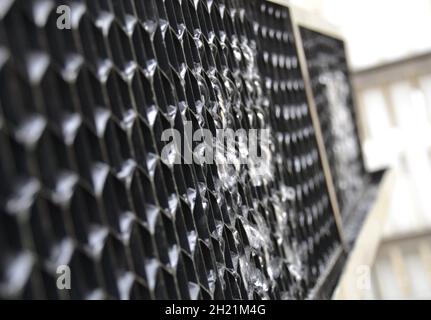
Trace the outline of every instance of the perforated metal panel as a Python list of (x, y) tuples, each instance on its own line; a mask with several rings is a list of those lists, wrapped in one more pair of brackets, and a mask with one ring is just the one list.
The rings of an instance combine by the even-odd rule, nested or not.
[(318, 114), (325, 146), (341, 212), (344, 220), (353, 212), (357, 211), (354, 207), (362, 195), (369, 181), (365, 171), (357, 125), (357, 121), (354, 103), (353, 94), (343, 41), (300, 26), (300, 31), (309, 72), (313, 94)]
[[(262, 1), (116, 0), (61, 1), (41, 0), (2, 0), (0, 7), (0, 298), (102, 299), (257, 299), (306, 298), (326, 269), (340, 244), (309, 113), (288, 10)], [(270, 157), (267, 175), (256, 176), (248, 165), (183, 163), (171, 165), (161, 161), (161, 152), (167, 144), (160, 137), (165, 129), (176, 128), (184, 138), (184, 148), (200, 149), (185, 133), (185, 122), (190, 120), (193, 129), (270, 129), (271, 135)], [(56, 7), (61, 4), (70, 5), (72, 30), (58, 30)], [(71, 271), (71, 290), (57, 289), (57, 267), (68, 265)], [(242, 144), (239, 140), (229, 156), (239, 158)]]

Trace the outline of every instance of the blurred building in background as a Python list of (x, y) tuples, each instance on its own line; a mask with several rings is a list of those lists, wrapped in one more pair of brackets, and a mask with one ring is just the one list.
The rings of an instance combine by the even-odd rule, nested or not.
[(361, 135), (367, 169), (371, 171), (389, 167), (396, 169), (397, 181), (391, 196), (390, 207), (381, 245), (373, 267), (372, 288), (367, 296), (372, 299), (412, 298), (423, 299), (431, 299), (431, 38), (428, 33), (431, 28), (431, 0), (378, 0), (349, 1), (341, 0), (292, 0), (291, 3), (312, 12), (333, 24), (345, 38), (348, 46), (356, 91)]

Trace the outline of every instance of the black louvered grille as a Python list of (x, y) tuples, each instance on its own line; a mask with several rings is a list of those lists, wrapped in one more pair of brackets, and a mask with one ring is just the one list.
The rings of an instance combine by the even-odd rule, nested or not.
[[(306, 99), (288, 9), (262, 1), (116, 0), (61, 1), (41, 0), (1, 0), (0, 8), (0, 298), (99, 299), (103, 298), (142, 299), (298, 299), (308, 297), (340, 245)], [(259, 150), (271, 158), (264, 174), (257, 175), (251, 164), (223, 163), (189, 165), (176, 148), (168, 149), (168, 155), (181, 158), (183, 164), (169, 164), (160, 159), (169, 144), (161, 140), (164, 130), (173, 128), (181, 132), (183, 149), (199, 153), (199, 144), (187, 138), (187, 123), (194, 131), (204, 128), (214, 133), (219, 129), (270, 129), (270, 148)], [(57, 7), (62, 3), (71, 8), (71, 30), (57, 28)], [(71, 290), (58, 290), (56, 283), (60, 264), (71, 268)], [(236, 159), (242, 154), (242, 142), (237, 140), (234, 150), (227, 155)]]
[(300, 26), (301, 36), (306, 57), (312, 88), (328, 158), (340, 208), (343, 218), (346, 219), (355, 209), (352, 205), (358, 201), (368, 184), (368, 179), (365, 171), (357, 124), (357, 119), (354, 105), (353, 94), (343, 41)]

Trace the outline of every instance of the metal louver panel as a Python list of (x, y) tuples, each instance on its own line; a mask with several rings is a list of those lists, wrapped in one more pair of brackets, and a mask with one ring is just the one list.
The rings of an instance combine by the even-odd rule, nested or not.
[(307, 62), (314, 99), (318, 113), (322, 132), (338, 200), (340, 206), (340, 210), (344, 220), (348, 219), (349, 214), (356, 210), (354, 206), (362, 195), (369, 182), (364, 166), (360, 141), (358, 131), (356, 114), (354, 106), (353, 94), (343, 41), (301, 26), (300, 31)]
[[(299, 299), (309, 297), (341, 247), (307, 104), (288, 9), (262, 1), (120, 0), (78, 0), (60, 1), (71, 8), (71, 30), (57, 29), (57, 1), (2, 0), (0, 8), (0, 298), (101, 299)], [(271, 133), (270, 148), (263, 150), (271, 159), (264, 174), (256, 175), (251, 165), (223, 163), (206, 164), (168, 164), (160, 160), (167, 143), (162, 141), (163, 130), (175, 128), (184, 136), (183, 151), (188, 148), (200, 154), (199, 144), (186, 138), (186, 122), (191, 123), (193, 131), (205, 128), (214, 133), (218, 129), (268, 129)], [(59, 290), (56, 285), (58, 265), (68, 265), (72, 271), (71, 290)], [(237, 141), (234, 150), (228, 150), (228, 157), (236, 159), (242, 156), (242, 141)], [(178, 149), (171, 149), (169, 154), (176, 158)]]

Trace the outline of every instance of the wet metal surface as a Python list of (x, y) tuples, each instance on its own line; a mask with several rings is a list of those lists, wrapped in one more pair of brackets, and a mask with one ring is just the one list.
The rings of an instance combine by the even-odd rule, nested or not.
[[(258, 0), (195, 1), (187, 0), (78, 0), (60, 1), (71, 7), (71, 30), (59, 30), (56, 25), (58, 0), (2, 0), (0, 9), (0, 298), (121, 299), (299, 299), (307, 297), (340, 245), (307, 104), (288, 9)], [(263, 174), (257, 176), (251, 166), (220, 161), (215, 164), (167, 164), (161, 161), (163, 130), (173, 128), (183, 133), (185, 121), (190, 121), (194, 129), (270, 129), (271, 147), (265, 151), (271, 159)], [(68, 265), (72, 271), (71, 290), (59, 290), (56, 285), (58, 265)], [(226, 155), (234, 159), (243, 156), (242, 142)], [(184, 147), (196, 149), (195, 141), (185, 141)], [(169, 157), (177, 157), (175, 148), (168, 152)]]
[(354, 207), (369, 185), (369, 178), (365, 171), (357, 125), (357, 119), (354, 104), (353, 94), (348, 67), (345, 48), (343, 41), (331, 37), (309, 29), (302, 27), (300, 29), (312, 88), (328, 158), (341, 213), (345, 222), (350, 218), (349, 214), (358, 211)]

